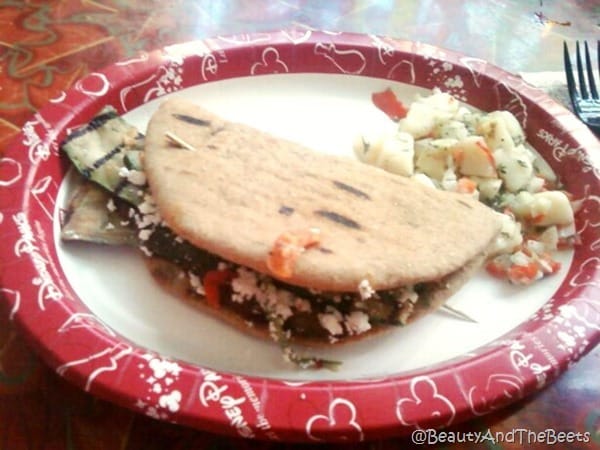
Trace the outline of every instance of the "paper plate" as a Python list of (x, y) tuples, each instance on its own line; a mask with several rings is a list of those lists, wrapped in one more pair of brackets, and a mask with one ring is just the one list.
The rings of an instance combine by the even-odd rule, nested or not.
[[(35, 114), (0, 160), (1, 292), (10, 314), (42, 356), (57, 372), (89, 392), (152, 417), (222, 433), (254, 438), (305, 441), (354, 441), (404, 435), (418, 428), (445, 427), (495, 410), (544, 387), (600, 341), (600, 193), (597, 139), (567, 110), (522, 80), (483, 61), (422, 44), (383, 37), (296, 29), (267, 33), (219, 37), (176, 45), (132, 58), (86, 76)], [(164, 95), (181, 95), (233, 120), (241, 121), (323, 151), (352, 156), (352, 142), (358, 132), (387, 128), (390, 122), (371, 102), (371, 93), (392, 87), (405, 102), (436, 87), (483, 111), (509, 110), (519, 119), (532, 146), (542, 155), (572, 195), (583, 200), (576, 221), (582, 244), (560, 255), (562, 271), (528, 288), (509, 286), (480, 273), (451, 299), (451, 304), (477, 318), (477, 325), (440, 312), (376, 339), (321, 351), (321, 355), (344, 361), (338, 372), (297, 370), (284, 362), (276, 345), (256, 340), (196, 311), (159, 290), (146, 271), (140, 254), (130, 249), (60, 241), (59, 234), (61, 210), (77, 178), (59, 154), (59, 144), (69, 131), (89, 121), (104, 105), (112, 105), (142, 131)]]

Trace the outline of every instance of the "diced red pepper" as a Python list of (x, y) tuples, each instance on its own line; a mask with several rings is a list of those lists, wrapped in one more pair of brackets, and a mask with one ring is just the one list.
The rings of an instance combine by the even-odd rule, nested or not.
[(496, 168), (496, 164), (491, 149), (486, 145), (485, 141), (481, 140), (476, 142), (477, 147), (481, 149), (484, 153), (490, 164), (495, 170)]
[(469, 178), (467, 177), (462, 177), (458, 180), (457, 185), (457, 192), (461, 193), (470, 194), (474, 193), (477, 188), (477, 183)]
[(390, 117), (392, 120), (397, 121), (402, 118), (406, 117), (408, 110), (400, 100), (399, 101), (394, 92), (389, 88), (384, 91), (373, 93), (371, 97), (374, 105)]
[(281, 278), (290, 278), (293, 274), (294, 267), (296, 260), (306, 249), (318, 245), (320, 241), (320, 230), (316, 228), (310, 228), (306, 230), (284, 232), (277, 238), (267, 258), (266, 264), (268, 268), (272, 273)]
[(202, 282), (205, 293), (205, 297), (208, 305), (215, 308), (219, 308), (221, 299), (220, 296), (222, 288), (227, 285), (230, 284), (234, 277), (234, 272), (226, 269), (224, 270), (211, 270), (205, 273)]
[(461, 165), (463, 160), (464, 160), (464, 150), (460, 148), (453, 148), (452, 151), (452, 156), (456, 164), (456, 165), (460, 166)]
[(492, 260), (487, 263), (485, 267), (487, 272), (491, 275), (497, 278), (501, 279), (505, 279), (507, 275), (507, 268), (502, 264), (494, 260)]
[(518, 284), (529, 284), (534, 281), (537, 275), (539, 268), (537, 263), (532, 261), (526, 264), (517, 264), (513, 265), (508, 269), (507, 274), (508, 279), (512, 282)]

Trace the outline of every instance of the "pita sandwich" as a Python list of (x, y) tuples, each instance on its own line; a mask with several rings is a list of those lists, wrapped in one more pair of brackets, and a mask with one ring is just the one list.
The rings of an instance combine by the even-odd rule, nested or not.
[(149, 221), (171, 232), (170, 245), (184, 244), (189, 251), (187, 257), (172, 259), (148, 246), (146, 251), (151, 272), (162, 286), (239, 328), (256, 335), (277, 337), (301, 344), (324, 345), (347, 342), (383, 331), (393, 325), (407, 324), (441, 306), (482, 264), (488, 247), (499, 231), (497, 216), (491, 209), (466, 195), (437, 190), (348, 158), (329, 156), (246, 125), (231, 122), (182, 99), (176, 98), (163, 102), (148, 124), (143, 162), (151, 197), (147, 209), (156, 220)]

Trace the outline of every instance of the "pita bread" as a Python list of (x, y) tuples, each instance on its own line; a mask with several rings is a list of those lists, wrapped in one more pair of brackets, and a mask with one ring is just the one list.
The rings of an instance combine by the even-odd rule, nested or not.
[(161, 215), (169, 227), (194, 245), (234, 263), (277, 277), (270, 272), (266, 262), (274, 243), (283, 232), (316, 228), (321, 232), (320, 245), (305, 250), (295, 263), (293, 274), (282, 281), (293, 285), (338, 292), (356, 291), (361, 280), (367, 279), (375, 290), (384, 290), (410, 284), (439, 280), (460, 270), (483, 253), (499, 230), (499, 224), (493, 211), (468, 196), (432, 189), (416, 182), (350, 159), (325, 155), (245, 125), (229, 122), (185, 100), (174, 98), (163, 103), (151, 119), (147, 129), (144, 164), (149, 185)]

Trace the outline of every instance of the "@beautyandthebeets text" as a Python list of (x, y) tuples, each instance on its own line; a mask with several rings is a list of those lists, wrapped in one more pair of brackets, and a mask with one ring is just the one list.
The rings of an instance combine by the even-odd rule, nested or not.
[(414, 430), (411, 435), (411, 440), (413, 444), (422, 445), (428, 445), (452, 443), (473, 443), (488, 444), (511, 443), (522, 445), (540, 444), (553, 445), (572, 443), (589, 443), (591, 439), (591, 432), (562, 431), (564, 430), (547, 429), (540, 431), (535, 431), (524, 428), (518, 428), (507, 432), (499, 431), (493, 431), (489, 429), (482, 431), (449, 431), (430, 429), (421, 430), (421, 429)]

